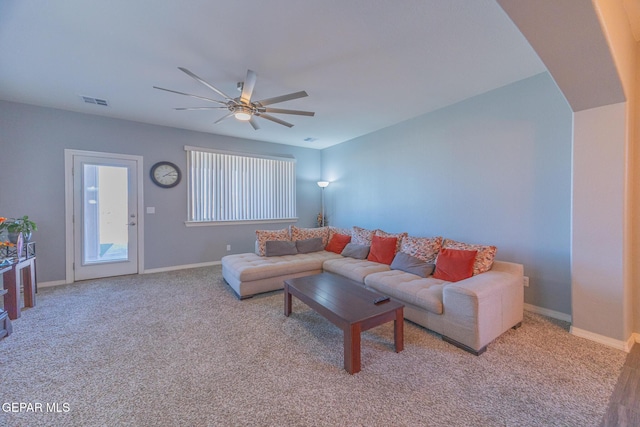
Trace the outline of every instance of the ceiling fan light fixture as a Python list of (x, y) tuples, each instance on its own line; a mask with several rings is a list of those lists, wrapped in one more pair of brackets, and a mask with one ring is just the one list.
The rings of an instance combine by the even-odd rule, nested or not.
[(250, 108), (242, 106), (239, 106), (234, 112), (234, 117), (238, 120), (242, 121), (246, 121), (250, 120), (252, 116), (252, 112)]

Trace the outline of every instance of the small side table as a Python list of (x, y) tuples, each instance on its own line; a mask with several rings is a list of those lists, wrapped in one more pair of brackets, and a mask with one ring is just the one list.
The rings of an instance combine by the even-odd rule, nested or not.
[(34, 307), (36, 303), (36, 296), (35, 261), (37, 257), (33, 257), (15, 261), (6, 268), (2, 268), (3, 280), (3, 288), (7, 291), (4, 295), (4, 307), (8, 315), (9, 319), (14, 320), (20, 317), (21, 312), (20, 299), (20, 288), (23, 287), (24, 295), (24, 307)]

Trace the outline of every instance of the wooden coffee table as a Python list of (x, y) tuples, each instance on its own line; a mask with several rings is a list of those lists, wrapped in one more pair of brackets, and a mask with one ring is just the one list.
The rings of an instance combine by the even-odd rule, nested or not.
[(394, 320), (394, 336), (395, 352), (403, 351), (403, 325), (404, 321), (403, 312), (404, 305), (394, 300), (390, 300), (376, 305), (373, 300), (383, 295), (367, 289), (359, 283), (335, 274), (325, 272), (320, 274), (286, 280), (284, 284), (284, 316), (290, 316), (292, 305), (292, 295), (296, 297), (344, 331), (344, 368), (351, 374), (361, 371), (361, 332)]

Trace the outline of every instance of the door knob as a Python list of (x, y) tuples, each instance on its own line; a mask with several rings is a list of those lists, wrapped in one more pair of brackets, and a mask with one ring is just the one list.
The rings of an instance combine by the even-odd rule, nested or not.
[(134, 226), (137, 224), (133, 221), (128, 224), (128, 225), (133, 226)]

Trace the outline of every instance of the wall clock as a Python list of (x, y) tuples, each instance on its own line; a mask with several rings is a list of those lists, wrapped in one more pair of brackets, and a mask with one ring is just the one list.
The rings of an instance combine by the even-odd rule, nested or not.
[(181, 179), (181, 172), (178, 166), (173, 163), (165, 161), (155, 163), (151, 168), (150, 175), (152, 182), (162, 188), (171, 188), (177, 186)]

